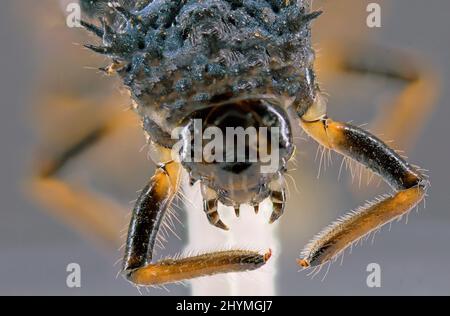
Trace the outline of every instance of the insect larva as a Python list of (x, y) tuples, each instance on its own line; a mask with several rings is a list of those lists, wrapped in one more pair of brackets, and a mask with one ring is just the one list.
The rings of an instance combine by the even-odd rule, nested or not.
[(301, 255), (301, 258), (297, 260), (298, 264), (304, 268), (312, 267), (321, 265), (335, 258), (354, 242), (374, 231), (378, 229), (385, 224), (389, 223), (407, 213), (425, 196), (425, 190), (421, 187), (415, 187), (401, 191), (392, 196), (387, 196), (366, 205), (355, 211), (350, 212), (342, 217), (326, 228), (320, 233), (306, 246)]
[(133, 272), (130, 279), (133, 283), (146, 286), (157, 285), (176, 282), (199, 277), (231, 272), (238, 272), (254, 270), (264, 265), (270, 258), (272, 254), (271, 249), (262, 254), (254, 251), (242, 250), (230, 250), (211, 253), (179, 259), (169, 259), (163, 260), (155, 264), (150, 264)]

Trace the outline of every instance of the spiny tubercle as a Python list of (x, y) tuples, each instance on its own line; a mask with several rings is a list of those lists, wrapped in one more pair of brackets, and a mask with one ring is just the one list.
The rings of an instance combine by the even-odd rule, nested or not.
[(387, 195), (367, 204), (360, 208), (345, 215), (326, 228), (320, 233), (306, 246), (297, 262), (301, 267), (306, 268), (319, 266), (336, 258), (347, 248), (355, 242), (380, 228), (384, 225), (406, 214), (418, 204), (422, 201), (426, 194), (426, 189), (421, 186), (417, 186), (399, 192), (392, 196)]

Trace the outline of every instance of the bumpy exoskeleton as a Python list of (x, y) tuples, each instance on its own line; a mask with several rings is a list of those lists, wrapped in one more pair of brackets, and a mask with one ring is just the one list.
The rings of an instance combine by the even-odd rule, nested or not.
[[(192, 183), (200, 180), (204, 202), (204, 210), (210, 223), (222, 229), (229, 229), (220, 219), (217, 211), (219, 203), (234, 207), (238, 216), (240, 204), (252, 204), (257, 212), (259, 203), (268, 197), (273, 203), (273, 212), (269, 222), (274, 222), (283, 214), (286, 198), (283, 175), (294, 150), (291, 122), (295, 118), (306, 132), (324, 146), (356, 160), (383, 177), (399, 192), (395, 195), (350, 215), (322, 234), (304, 252), (299, 262), (304, 267), (320, 265), (334, 258), (354, 241), (407, 212), (425, 196), (426, 182), (423, 176), (377, 138), (355, 127), (333, 121), (326, 116), (326, 105), (315, 80), (314, 65), (314, 52), (311, 46), (311, 23), (322, 12), (311, 12), (308, 0), (187, 0), (81, 1), (88, 19), (99, 19), (100, 23), (83, 21), (82, 25), (101, 39), (100, 45), (85, 45), (90, 49), (111, 58), (112, 64), (102, 69), (108, 73), (117, 72), (130, 92), (137, 112), (142, 120), (142, 125), (150, 140), (167, 153), (181, 138), (181, 147), (176, 149), (181, 161), (169, 160), (161, 164), (136, 203), (129, 231), (123, 269), (128, 279), (137, 284), (146, 285), (166, 283), (212, 274), (255, 269), (263, 265), (270, 258), (271, 252), (261, 254), (251, 251), (234, 250), (181, 259), (151, 262), (154, 245), (160, 224), (179, 187), (180, 168), (185, 168), (190, 174)], [(276, 134), (257, 134), (257, 144), (246, 143), (244, 152), (228, 148), (227, 156), (235, 159), (223, 161), (202, 157), (199, 161), (190, 159), (195, 156), (196, 132), (205, 134), (210, 126), (226, 134), (228, 128), (279, 130)], [(263, 161), (250, 159), (249, 152), (256, 147), (256, 158), (276, 145), (278, 165), (263, 172)], [(201, 139), (200, 150), (208, 145)], [(196, 120), (201, 120), (202, 126), (196, 127)]]

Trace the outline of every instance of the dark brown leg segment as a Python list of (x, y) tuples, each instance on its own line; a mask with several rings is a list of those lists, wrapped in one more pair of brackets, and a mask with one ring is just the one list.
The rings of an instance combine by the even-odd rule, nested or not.
[(158, 232), (166, 211), (174, 197), (178, 186), (178, 180), (179, 166), (175, 163), (171, 162), (157, 169), (156, 173), (151, 179), (149, 184), (145, 187), (137, 201), (133, 211), (128, 234), (125, 255), (123, 262), (123, 270), (128, 271), (145, 266), (151, 261), (154, 246)]
[(313, 240), (307, 245), (298, 262), (302, 267), (317, 266), (335, 258), (351, 244), (387, 223), (407, 213), (424, 198), (428, 184), (427, 179), (390, 148), (375, 136), (357, 127), (347, 124), (334, 121), (325, 116), (315, 120), (301, 120), (301, 125), (307, 133), (322, 145), (356, 161), (362, 164), (385, 179), (396, 192), (393, 196), (385, 197), (374, 202), (366, 205), (355, 211), (348, 214), (325, 229)]

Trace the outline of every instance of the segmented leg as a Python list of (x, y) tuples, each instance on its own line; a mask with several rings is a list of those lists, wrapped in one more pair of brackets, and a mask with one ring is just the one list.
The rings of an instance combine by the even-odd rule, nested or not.
[(240, 206), (235, 206), (234, 208), (236, 217), (240, 217)]
[(202, 186), (203, 205), (203, 209), (205, 213), (210, 224), (221, 229), (226, 230), (230, 230), (223, 222), (220, 218), (218, 211), (218, 206), (219, 200), (216, 192), (213, 190), (205, 186)]
[(273, 207), (273, 211), (270, 218), (270, 224), (271, 224), (277, 221), (283, 214), (285, 209), (286, 199), (286, 195), (285, 190), (281, 190), (283, 191), (275, 191), (271, 192), (270, 199), (272, 202)]
[(333, 121), (324, 114), (320, 115), (323, 110), (323, 105), (314, 105), (300, 120), (301, 125), (306, 132), (320, 144), (360, 163), (385, 179), (396, 192), (393, 196), (385, 197), (348, 214), (328, 227), (306, 246), (298, 262), (302, 267), (318, 266), (334, 258), (354, 242), (385, 224), (407, 213), (423, 199), (426, 193), (428, 182), (424, 176), (375, 136), (357, 127), (347, 124)]
[(284, 179), (280, 174), (279, 177), (271, 182), (269, 185), (270, 191), (270, 195), (269, 197), (273, 206), (273, 210), (269, 222), (271, 224), (277, 221), (283, 214), (285, 209), (286, 201), (286, 192)]
[(369, 47), (368, 48), (355, 54), (351, 54), (347, 57), (347, 61), (344, 65), (346, 71), (379, 76), (405, 83), (405, 87), (392, 103), (383, 108), (373, 124), (373, 130), (395, 140), (396, 145), (401, 147), (404, 150), (408, 150), (412, 146), (428, 120), (435, 107), (439, 88), (439, 81), (435, 73), (433, 73), (431, 66), (427, 65), (425, 61), (395, 50), (390, 50), (388, 59), (386, 56), (386, 50)]
[(139, 285), (155, 285), (175, 282), (193, 278), (221, 273), (244, 271), (257, 269), (266, 263), (271, 255), (270, 251), (264, 254), (252, 251), (234, 250), (209, 253), (197, 256), (178, 259), (168, 259), (151, 263), (154, 248), (159, 228), (166, 212), (178, 189), (180, 173), (180, 165), (175, 162), (169, 162), (160, 167), (145, 188), (139, 198), (133, 211), (132, 219), (130, 224), (125, 254), (123, 264), (123, 270), (126, 277), (132, 282)]
[[(439, 88), (439, 81), (436, 75), (425, 61), (396, 50), (389, 50), (374, 46), (369, 46), (356, 50), (352, 50), (338, 46), (331, 46), (328, 51), (333, 51), (332, 57), (319, 59), (324, 64), (319, 67), (325, 71), (333, 70), (340, 73), (352, 73), (383, 78), (405, 84), (403, 90), (390, 104), (382, 105), (380, 113), (371, 125), (371, 129), (377, 133), (382, 133), (385, 137), (395, 140), (395, 144), (403, 150), (407, 150), (411, 148), (427, 121), (435, 106)], [(326, 74), (320, 73), (319, 77), (325, 80)]]

